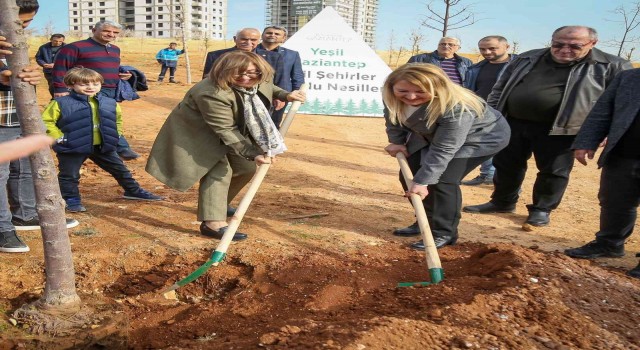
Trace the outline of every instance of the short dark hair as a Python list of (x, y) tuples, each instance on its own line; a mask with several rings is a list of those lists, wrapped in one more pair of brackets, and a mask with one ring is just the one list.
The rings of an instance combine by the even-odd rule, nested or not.
[(21, 14), (37, 12), (39, 8), (39, 5), (38, 0), (16, 0), (16, 4), (19, 8), (19, 14)]
[(284, 36), (286, 37), (288, 36), (288, 32), (286, 28), (282, 26), (272, 25), (270, 26), (265, 27), (263, 32), (269, 29), (273, 29), (282, 31), (284, 32)]
[(51, 40), (55, 38), (58, 39), (60, 38), (65, 39), (65, 36), (63, 34), (55, 33), (57, 34), (52, 34), (49, 40)]
[(500, 42), (507, 43), (508, 43), (508, 41), (505, 37), (497, 35), (489, 35), (491, 36), (486, 36), (480, 39), (479, 42), (491, 40), (496, 40)]
[(177, 43), (176, 42), (172, 42), (168, 45), (177, 45)]

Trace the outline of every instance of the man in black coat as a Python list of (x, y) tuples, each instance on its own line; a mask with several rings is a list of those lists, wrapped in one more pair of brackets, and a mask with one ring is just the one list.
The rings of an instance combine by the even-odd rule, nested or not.
[[(640, 202), (640, 141), (640, 89), (640, 68), (619, 73), (597, 102), (587, 117), (573, 144), (575, 159), (586, 166), (587, 159), (592, 159), (599, 144), (606, 141), (604, 149), (598, 161), (598, 165), (602, 170), (598, 197), (600, 202), (600, 229), (596, 234), (595, 240), (581, 247), (564, 250), (566, 255), (576, 258), (618, 257), (624, 256), (624, 242), (632, 233), (636, 222), (638, 206)], [(640, 264), (628, 272), (630, 276), (640, 278)]]
[(532, 189), (532, 203), (527, 205), (529, 215), (521, 228), (530, 231), (538, 227), (550, 225), (550, 213), (559, 206), (567, 187), (574, 162), (572, 147), (576, 135), (594, 103), (609, 85), (617, 73), (632, 68), (631, 63), (621, 58), (606, 53), (595, 48), (598, 38), (596, 30), (586, 26), (564, 26), (553, 31), (550, 48), (531, 50), (521, 54), (510, 62), (494, 86), (486, 102), (506, 116), (511, 128), (510, 144), (493, 157), (493, 164), (496, 169), (494, 177), (494, 189), (490, 201), (484, 204), (465, 206), (462, 211), (481, 214), (514, 212), (528, 167), (528, 161), (533, 154), (538, 172)]

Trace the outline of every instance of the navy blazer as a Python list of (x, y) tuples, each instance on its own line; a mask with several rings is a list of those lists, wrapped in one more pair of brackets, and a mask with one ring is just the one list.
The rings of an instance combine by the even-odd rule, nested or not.
[(573, 144), (572, 149), (596, 150), (601, 142), (607, 137), (607, 143), (598, 160), (598, 166), (602, 167), (606, 162), (612, 150), (617, 144), (640, 113), (640, 77), (640, 69), (636, 68), (618, 73), (590, 111), (580, 129)]
[[(278, 52), (283, 57), (284, 63), (282, 82), (283, 85), (278, 85), (278, 87), (288, 91), (298, 90), (305, 81), (304, 73), (302, 69), (301, 59), (299, 54), (297, 51), (288, 49), (280, 46), (271, 52)], [(258, 48), (267, 50), (262, 44), (258, 44)]]
[[(280, 87), (283, 82), (284, 70), (284, 58), (278, 53), (257, 48), (253, 51), (263, 57), (273, 68), (275, 73), (274, 76), (273, 81), (276, 86)], [(237, 50), (237, 47), (234, 47), (226, 49), (212, 51), (207, 54), (204, 68), (202, 78), (205, 79), (211, 70), (215, 61), (224, 54), (231, 51)]]
[[(52, 45), (50, 42), (40, 46), (35, 56), (36, 61), (38, 65), (43, 66), (45, 64), (54, 63), (55, 56), (52, 51)], [(44, 73), (51, 73), (53, 69), (51, 68), (43, 68)], [(64, 42), (60, 48), (66, 44)]]

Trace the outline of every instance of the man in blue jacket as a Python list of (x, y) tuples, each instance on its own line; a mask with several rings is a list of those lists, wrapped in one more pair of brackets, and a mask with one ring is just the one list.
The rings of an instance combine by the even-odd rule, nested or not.
[(54, 97), (53, 80), (52, 73), (54, 64), (54, 60), (55, 56), (59, 50), (64, 44), (65, 36), (62, 34), (53, 34), (50, 38), (50, 42), (40, 46), (35, 56), (37, 64), (43, 67), (44, 75), (48, 83), (49, 91), (52, 98)]
[(430, 53), (425, 53), (413, 56), (409, 59), (408, 63), (430, 63), (438, 66), (443, 69), (452, 81), (460, 85), (464, 83), (468, 69), (473, 64), (470, 59), (457, 55), (456, 53), (460, 48), (460, 40), (452, 37), (442, 37), (439, 42), (437, 50)]
[[(479, 51), (484, 59), (478, 63), (473, 65), (468, 69), (466, 78), (464, 82), (464, 86), (474, 92), (479, 96), (486, 100), (497, 80), (505, 69), (508, 63), (517, 56), (506, 53), (510, 46), (506, 38), (502, 36), (492, 35), (494, 36), (487, 36), (479, 40), (478, 45)], [(492, 157), (480, 165), (480, 174), (473, 179), (461, 182), (464, 185), (474, 186), (484, 184), (492, 184), (495, 170), (492, 163)]]
[(171, 42), (168, 47), (161, 50), (157, 53), (156, 58), (157, 62), (162, 65), (160, 73), (158, 77), (158, 82), (162, 82), (168, 69), (170, 74), (169, 81), (171, 83), (176, 83), (175, 78), (175, 73), (179, 56), (185, 52), (185, 50), (176, 50), (177, 43)]
[[(304, 82), (304, 74), (299, 53), (296, 51), (285, 48), (280, 45), (287, 40), (287, 33), (286, 28), (278, 26), (269, 26), (264, 29), (262, 36), (262, 42), (256, 48), (278, 53), (283, 57), (284, 63), (283, 75), (279, 87), (287, 91), (291, 91), (298, 90)], [(280, 126), (287, 102), (285, 101), (274, 100), (276, 107), (271, 116), (276, 126)]]

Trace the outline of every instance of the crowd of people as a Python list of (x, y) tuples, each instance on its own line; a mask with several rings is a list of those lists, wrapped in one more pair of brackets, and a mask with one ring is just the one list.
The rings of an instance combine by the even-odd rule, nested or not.
[[(484, 59), (476, 64), (458, 54), (460, 39), (444, 36), (434, 52), (415, 55), (386, 78), (382, 91), (388, 145), (385, 150), (390, 155), (405, 154), (414, 176), (411, 184), (399, 177), (407, 196), (417, 193), (423, 200), (436, 248), (456, 244), (461, 211), (479, 214), (508, 213), (516, 209), (529, 159), (533, 156), (538, 169), (523, 230), (550, 225), (552, 211), (560, 206), (576, 158), (582, 164), (593, 158), (598, 145), (605, 145), (598, 164), (602, 169), (599, 197), (600, 205), (600, 228), (592, 242), (580, 247), (567, 249), (564, 254), (577, 258), (618, 257), (624, 255), (624, 243), (634, 230), (640, 196), (640, 120), (640, 97), (634, 88), (640, 80), (640, 74), (628, 61), (595, 48), (599, 38), (595, 29), (584, 26), (563, 26), (552, 32), (550, 47), (510, 55), (508, 39), (496, 34), (479, 39), (477, 48)], [(202, 235), (220, 239), (227, 228), (227, 218), (235, 212), (229, 203), (252, 178), (257, 166), (270, 163), (287, 148), (279, 129), (286, 103), (307, 99), (299, 89), (305, 80), (298, 52), (280, 46), (287, 38), (287, 29), (270, 25), (262, 33), (253, 27), (237, 31), (232, 48), (208, 52), (201, 81), (193, 86), (169, 115), (156, 138), (145, 166), (148, 173), (168, 186), (183, 192), (199, 182), (197, 217)], [(125, 199), (155, 201), (164, 199), (141, 188), (122, 161), (138, 158), (123, 135), (123, 113), (116, 99), (118, 85), (132, 77), (132, 71), (121, 66), (119, 48), (113, 43), (123, 28), (116, 22), (104, 20), (95, 24), (90, 38), (66, 44), (64, 35), (55, 34), (36, 53), (36, 62), (42, 67), (52, 98), (42, 115), (58, 159), (58, 180), (68, 213), (86, 211), (79, 192), (80, 168), (88, 158), (112, 175), (123, 189)], [(2, 152), (17, 152), (13, 157), (0, 158), (0, 252), (25, 252), (29, 250), (15, 230), (39, 228), (28, 159), (20, 158), (14, 143), (5, 143)], [(35, 147), (49, 144), (40, 138), (12, 141), (20, 138), (19, 120), (6, 78), (11, 72), (0, 72), (0, 141), (26, 142)], [(158, 83), (169, 73), (169, 82), (174, 83), (178, 56), (186, 52), (172, 42), (155, 56), (161, 67)], [(493, 193), (487, 203), (462, 207), (461, 185), (493, 184)], [(16, 0), (25, 27), (39, 10), (37, 0)], [(30, 67), (17, 76), (35, 86), (40, 80), (40, 72)], [(400, 237), (419, 236), (421, 228), (415, 223), (392, 232)], [(0, 55), (10, 54), (11, 44), (0, 36)], [(481, 173), (473, 179), (462, 181), (478, 165)], [(413, 249), (425, 249), (423, 240), (410, 244)], [(628, 274), (640, 278), (640, 264)], [(248, 234), (236, 232), (234, 240), (245, 240)], [(78, 225), (77, 220), (67, 218), (67, 227)]]

